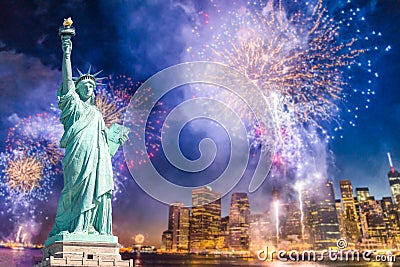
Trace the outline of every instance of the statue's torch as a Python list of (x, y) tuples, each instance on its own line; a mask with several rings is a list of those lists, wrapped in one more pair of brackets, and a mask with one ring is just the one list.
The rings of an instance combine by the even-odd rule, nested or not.
[(70, 16), (69, 18), (65, 19), (64, 18), (63, 27), (62, 25), (59, 29), (59, 35), (62, 36), (69, 36), (70, 38), (74, 36), (75, 36), (75, 29), (72, 25), (73, 22)]

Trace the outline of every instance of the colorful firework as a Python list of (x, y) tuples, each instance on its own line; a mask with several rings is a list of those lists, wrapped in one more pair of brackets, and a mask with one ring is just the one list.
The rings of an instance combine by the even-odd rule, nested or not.
[(107, 97), (102, 94), (98, 94), (95, 98), (95, 103), (98, 108), (103, 115), (104, 121), (106, 125), (106, 127), (110, 128), (112, 124), (116, 123), (121, 124), (123, 115), (124, 107), (119, 108), (117, 104), (117, 103), (110, 101)]
[(35, 220), (36, 216), (44, 212), (40, 209), (41, 205), (37, 205), (48, 201), (50, 195), (52, 195), (56, 184), (56, 177), (60, 178), (58, 169), (53, 166), (48, 159), (47, 154), (43, 151), (37, 151), (34, 153), (27, 151), (14, 153), (6, 152), (1, 153), (0, 168), (1, 172), (0, 177), (0, 196), (3, 200), (4, 210), (1, 214), (6, 213), (10, 221), (17, 222), (31, 220)]
[(44, 167), (40, 161), (36, 157), (32, 156), (22, 156), (14, 160), (10, 160), (6, 169), (6, 181), (11, 190), (20, 192), (24, 194), (29, 191), (31, 193), (34, 189), (39, 187), (39, 184), (43, 176), (43, 169)]
[[(253, 97), (263, 97), (273, 113), (278, 139), (277, 156), (287, 164), (295, 166), (305, 154), (306, 150), (321, 137), (327, 141), (334, 138), (328, 131), (327, 126), (333, 122), (337, 125), (335, 131), (342, 129), (339, 113), (346, 100), (359, 91), (363, 100), (369, 102), (369, 97), (375, 93), (371, 88), (372, 80), (379, 75), (371, 70), (371, 61), (364, 57), (369, 50), (379, 50), (378, 46), (374, 47), (364, 41), (371, 39), (369, 35), (381, 36), (373, 30), (370, 34), (364, 29), (360, 29), (357, 24), (366, 23), (359, 10), (348, 4), (348, 10), (332, 16), (324, 5), (322, 0), (304, 2), (276, 0), (266, 1), (254, 1), (245, 3), (235, 2), (228, 6), (209, 0), (212, 8), (198, 13), (199, 20), (203, 25), (197, 24), (193, 30), (196, 41), (202, 45), (194, 44), (186, 49), (191, 58), (221, 62), (236, 69), (250, 78), (260, 88), (261, 94)], [(269, 137), (264, 134), (262, 124), (256, 123), (248, 133), (254, 147), (270, 143)], [(368, 86), (364, 89), (352, 89), (351, 80), (357, 72), (365, 66), (368, 68)], [(237, 110), (242, 110), (240, 101), (231, 97), (224, 97), (224, 93), (218, 93), (216, 97), (221, 97)], [(348, 108), (348, 112), (359, 111), (359, 107), (352, 109)], [(354, 120), (350, 120), (350, 125), (355, 126)], [(252, 118), (248, 113), (242, 117)], [(198, 41), (205, 39), (205, 44)]]
[[(58, 118), (57, 114), (41, 113), (20, 120), (14, 127), (10, 128), (6, 141), (6, 151), (15, 154), (24, 153), (28, 155), (38, 152), (46, 157), (50, 164), (55, 166), (59, 164), (61, 159), (63, 156), (63, 152), (59, 147), (59, 141), (63, 132), (63, 128)], [(59, 169), (55, 170), (59, 172)]]
[[(3, 168), (0, 183), (0, 193), (11, 203), (16, 199), (20, 200), (14, 205), (28, 207), (36, 200), (42, 201), (46, 201), (48, 195), (53, 193), (52, 189), (54, 184), (55, 178), (61, 171), (61, 160), (63, 153), (58, 144), (63, 130), (56, 114), (40, 113), (26, 118), (20, 119), (14, 127), (10, 128), (6, 141), (6, 151), (2, 155), (1, 167)], [(20, 209), (17, 207), (13, 207), (12, 209)]]
[[(237, 9), (228, 9), (227, 14), (222, 14), (222, 10), (217, 4), (213, 4), (222, 20), (220, 27), (210, 26), (206, 29), (212, 32), (212, 42), (204, 45), (194, 57), (221, 62), (233, 67), (246, 75), (255, 82), (267, 98), (273, 93), (278, 93), (282, 98), (282, 104), (288, 112), (294, 113), (299, 122), (308, 122), (312, 121), (318, 125), (318, 121), (323, 120), (329, 121), (337, 115), (337, 102), (345, 97), (344, 87), (348, 85), (343, 70), (355, 64), (360, 65), (357, 60), (362, 53), (366, 52), (367, 48), (357, 48), (358, 38), (352, 37), (348, 40), (341, 39), (341, 25), (348, 23), (346, 19), (350, 20), (354, 18), (342, 18), (338, 21), (334, 20), (323, 5), (322, 0), (318, 0), (315, 4), (309, 3), (302, 4), (286, 3), (291, 9), (286, 11), (284, 2), (280, 1), (253, 2), (243, 6), (236, 6)], [(200, 14), (207, 17), (207, 27), (210, 20), (208, 13), (200, 12)], [(200, 37), (202, 34), (196, 26), (194, 33)], [(352, 16), (357, 18), (359, 10), (355, 10)], [(193, 52), (190, 46), (188, 51)]]
[[(108, 82), (105, 86), (97, 88), (96, 95), (96, 105), (102, 113), (107, 127), (109, 127), (114, 123), (122, 124), (123, 117), (125, 116), (126, 108), (131, 98), (141, 84), (140, 82), (135, 82), (131, 77), (124, 75), (118, 75), (114, 77), (109, 75)], [(125, 163), (122, 150), (118, 150), (116, 154), (112, 158), (112, 162), (114, 177), (115, 190), (113, 196), (113, 201), (118, 200), (118, 195), (124, 191), (126, 182), (129, 176), (126, 165), (133, 165), (141, 163), (129, 162)], [(153, 119), (149, 121), (146, 130), (146, 144), (149, 149), (149, 154), (152, 155), (157, 152), (160, 146), (159, 141), (160, 141), (161, 129), (155, 126), (160, 124), (161, 115), (167, 113), (162, 110), (162, 103), (158, 103), (157, 107), (152, 113)], [(131, 133), (132, 138), (138, 138), (138, 133)], [(142, 100), (152, 96), (148, 95), (143, 95)]]
[[(159, 151), (161, 144), (161, 137), (162, 127), (169, 127), (163, 123), (165, 117), (168, 113), (167, 108), (162, 102), (158, 102), (154, 107), (148, 119), (146, 124), (145, 135), (146, 139), (145, 141), (148, 152), (149, 157), (152, 158)], [(137, 92), (134, 99), (135, 102), (146, 103), (153, 97), (152, 93), (151, 88), (147, 88), (140, 93), (139, 96)], [(129, 123), (135, 125), (141, 124), (137, 120), (140, 118), (134, 118), (128, 114), (125, 117), (124, 123), (128, 123), (127, 118), (132, 119)], [(135, 162), (131, 160), (127, 164), (129, 169), (134, 167), (134, 166), (142, 164), (142, 162)], [(131, 133), (132, 138), (136, 138), (137, 140), (141, 140), (141, 135), (137, 132)], [(146, 111), (136, 111), (142, 113), (143, 117)], [(141, 106), (137, 104), (133, 104), (136, 106)], [(142, 152), (136, 151), (137, 154)], [(126, 142), (131, 142), (131, 139)]]
[[(48, 200), (48, 194), (52, 194), (55, 186), (55, 177), (62, 176), (61, 160), (63, 156), (63, 151), (59, 146), (59, 141), (64, 131), (59, 119), (60, 114), (56, 104), (50, 106), (51, 112), (33, 115), (19, 120), (16, 125), (9, 130), (6, 142), (6, 151), (2, 153), (1, 162), (2, 173), (0, 183), (0, 193), (8, 207), (7, 213), (19, 217), (36, 213), (37, 206), (35, 200), (44, 201)], [(122, 123), (124, 109), (135, 89), (131, 79), (124, 76), (118, 76), (118, 78), (110, 80), (109, 86), (102, 86), (98, 88), (96, 101), (103, 114), (108, 127), (113, 123)], [(124, 184), (128, 178), (124, 173), (125, 164), (123, 162), (122, 152), (118, 152), (112, 160), (113, 169), (115, 178), (115, 186), (114, 201), (118, 194), (124, 190)], [(131, 86), (126, 87), (121, 85)]]
[(121, 75), (111, 76), (111, 74), (108, 78), (107, 88), (108, 87), (110, 92), (112, 92), (117, 99), (118, 104), (119, 103), (123, 103), (123, 106), (126, 106), (135, 92), (140, 86), (142, 82), (135, 82), (134, 79), (126, 75)]

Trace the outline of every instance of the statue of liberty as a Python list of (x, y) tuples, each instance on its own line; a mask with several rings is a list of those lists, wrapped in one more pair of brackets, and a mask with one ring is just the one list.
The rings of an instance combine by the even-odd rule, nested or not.
[[(75, 29), (71, 27), (72, 21), (66, 19), (60, 32), (63, 53), (62, 66), (62, 83), (57, 91), (58, 103), (61, 113), (60, 120), (64, 127), (64, 132), (59, 145), (65, 149), (65, 156), (62, 161), (64, 177), (64, 187), (58, 205), (54, 227), (50, 233), (49, 238), (58, 235), (77, 235), (81, 236), (92, 235), (112, 236), (112, 192), (114, 188), (111, 156), (116, 145), (120, 145), (127, 140), (128, 136), (124, 127), (120, 126), (123, 130), (116, 135), (106, 128), (101, 112), (95, 105), (94, 94), (98, 73), (90, 75), (90, 69), (85, 75), (78, 70), (80, 76), (73, 79), (72, 75), (71, 60), (72, 43), (71, 38), (75, 33)], [(110, 138), (113, 133), (114, 139)]]

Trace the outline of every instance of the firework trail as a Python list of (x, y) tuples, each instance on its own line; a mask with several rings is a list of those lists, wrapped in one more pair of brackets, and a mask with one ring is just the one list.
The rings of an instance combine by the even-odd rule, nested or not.
[(22, 230), (22, 226), (19, 226), (17, 233), (17, 235), (15, 241), (18, 242), (20, 241), (20, 235)]
[(278, 248), (279, 244), (279, 202), (277, 201), (274, 202), (275, 214), (275, 221), (276, 235), (276, 239), (277, 245), (276, 245)]
[(21, 243), (24, 243), (27, 235), (25, 232), (22, 236), (21, 241)]
[(304, 240), (305, 230), (304, 220), (303, 205), (302, 194), (302, 190), (301, 186), (297, 186), (298, 194), (299, 207), (301, 215), (300, 219), (301, 227), (301, 235), (303, 240)]

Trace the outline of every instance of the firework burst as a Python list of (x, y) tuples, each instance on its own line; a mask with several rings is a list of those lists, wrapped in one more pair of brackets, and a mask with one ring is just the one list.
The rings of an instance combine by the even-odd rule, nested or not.
[(98, 107), (103, 116), (106, 127), (110, 128), (112, 124), (116, 123), (121, 124), (123, 115), (124, 107), (119, 108), (117, 104), (117, 103), (111, 101), (105, 96), (101, 94), (96, 96), (95, 101), (96, 106)]
[[(135, 82), (131, 77), (124, 75), (108, 76), (108, 83), (103, 86), (98, 88), (96, 92), (96, 97), (95, 101), (96, 105), (102, 113), (106, 126), (109, 127), (114, 123), (122, 124), (123, 119), (125, 115), (127, 105), (128, 105), (131, 98), (141, 84), (140, 82)], [(141, 163), (135, 162), (127, 162), (125, 165), (122, 150), (118, 150), (116, 154), (112, 158), (112, 162), (114, 178), (115, 191), (113, 195), (113, 201), (117, 201), (119, 193), (125, 191), (125, 184), (129, 176), (126, 165), (131, 166)], [(161, 114), (165, 114), (165, 111), (156, 108), (152, 113), (153, 119), (149, 121), (146, 130), (146, 144), (149, 149), (149, 153), (152, 154), (159, 150), (160, 144), (159, 145), (161, 130), (158, 126)], [(138, 99), (145, 100), (151, 95), (144, 95)], [(135, 138), (139, 137), (137, 133), (132, 133)], [(158, 108), (162, 107), (162, 102), (157, 105)]]
[[(231, 5), (222, 7), (217, 1), (210, 0), (212, 9), (198, 12), (199, 22), (192, 31), (197, 41), (207, 37), (207, 41), (200, 46), (196, 44), (189, 46), (187, 50), (191, 58), (221, 62), (236, 69), (250, 78), (258, 87), (274, 118), (278, 143), (277, 156), (293, 166), (301, 159), (310, 144), (317, 143), (315, 139), (322, 138), (327, 141), (335, 137), (328, 134), (327, 126), (333, 122), (338, 126), (334, 130), (342, 129), (339, 113), (343, 104), (350, 95), (358, 91), (351, 89), (352, 69), (368, 65), (368, 77), (379, 77), (371, 71), (371, 62), (365, 59), (365, 55), (371, 48), (362, 42), (367, 39), (369, 34), (351, 26), (366, 19), (361, 17), (360, 10), (355, 8), (334, 17), (329, 13), (322, 0), (309, 1), (305, 3), (279, 0), (246, 2), (242, 4), (238, 2)], [(270, 138), (263, 133), (262, 123), (255, 123), (249, 132), (249, 136), (255, 147), (270, 143)], [(231, 97), (225, 97), (223, 93), (218, 93), (216, 98), (223, 98), (236, 110), (242, 109), (240, 101)], [(362, 91), (362, 98), (369, 102), (369, 95), (375, 93), (369, 88)], [(371, 87), (373, 78), (369, 78), (367, 87)], [(251, 115), (245, 114), (242, 116), (251, 119)], [(354, 126), (354, 120), (349, 123)]]
[(54, 184), (55, 177), (61, 173), (61, 159), (63, 156), (63, 152), (58, 145), (63, 130), (62, 126), (58, 120), (57, 114), (41, 113), (20, 119), (14, 127), (10, 128), (6, 141), (6, 150), (2, 155), (1, 168), (2, 166), (2, 173), (0, 183), (0, 191), (2, 196), (12, 203), (13, 199), (19, 199), (23, 207), (29, 207), (35, 200), (46, 201), (48, 195), (53, 193), (52, 188)]
[(40, 161), (36, 157), (32, 156), (23, 156), (14, 160), (10, 160), (7, 167), (6, 171), (7, 178), (7, 182), (11, 190), (15, 190), (21, 192), (24, 194), (29, 191), (30, 192), (36, 188), (38, 188), (41, 180), (43, 176), (43, 169), (44, 167)]
[(246, 75), (255, 82), (262, 91), (266, 98), (270, 97), (272, 93), (278, 94), (282, 104), (288, 112), (294, 113), (298, 122), (309, 122), (319, 125), (319, 121), (324, 120), (329, 121), (337, 115), (338, 108), (337, 103), (344, 98), (344, 88), (347, 84), (343, 74), (343, 67), (350, 66), (356, 63), (356, 59), (367, 50), (354, 47), (358, 40), (355, 38), (345, 41), (338, 39), (341, 24), (336, 22), (329, 15), (321, 0), (314, 5), (306, 4), (307, 9), (287, 11), (281, 1), (270, 1), (265, 4), (261, 2), (229, 12), (230, 22), (221, 24), (222, 32), (213, 35), (214, 42), (206, 45), (201, 54), (205, 58), (221, 62), (233, 67)]
[(7, 151), (13, 154), (19, 154), (23, 153), (30, 154), (37, 154), (38, 151), (46, 157), (50, 164), (55, 166), (59, 164), (63, 156), (63, 152), (59, 147), (59, 143), (63, 130), (61, 123), (59, 122), (57, 114), (41, 113), (20, 120), (14, 127), (10, 128), (6, 141), (6, 151)]

